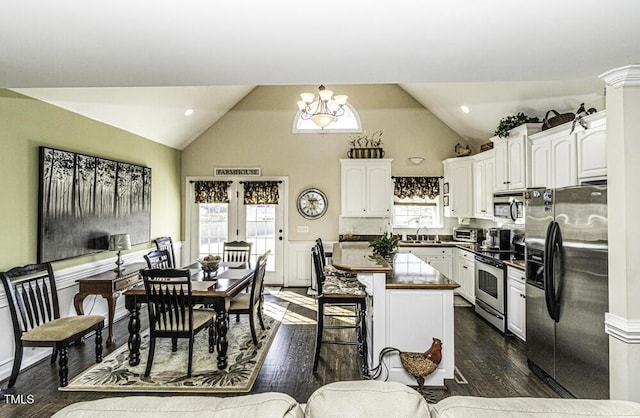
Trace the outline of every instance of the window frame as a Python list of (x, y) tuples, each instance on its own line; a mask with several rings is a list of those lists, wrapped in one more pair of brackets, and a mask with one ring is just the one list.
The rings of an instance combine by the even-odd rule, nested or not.
[[(298, 121), (301, 119), (302, 111), (298, 110), (293, 118), (292, 131), (293, 134), (321, 133), (361, 133), (363, 132), (361, 120), (359, 115), (355, 108), (348, 102), (343, 106), (351, 112), (356, 123), (356, 128), (339, 128), (331, 127), (337, 125), (333, 123), (323, 129), (318, 127), (311, 129), (302, 129), (298, 127)], [(310, 123), (314, 126), (313, 122)]]

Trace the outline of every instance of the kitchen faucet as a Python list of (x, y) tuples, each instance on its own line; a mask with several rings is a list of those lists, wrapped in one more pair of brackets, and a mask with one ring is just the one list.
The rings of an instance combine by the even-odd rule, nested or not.
[[(424, 226), (419, 226), (416, 231), (415, 236), (416, 234), (416, 240), (420, 240), (419, 235), (420, 230), (424, 228), (426, 230), (427, 242), (428, 240), (428, 228)], [(433, 242), (438, 242), (439, 240), (439, 236), (437, 230), (433, 238)]]

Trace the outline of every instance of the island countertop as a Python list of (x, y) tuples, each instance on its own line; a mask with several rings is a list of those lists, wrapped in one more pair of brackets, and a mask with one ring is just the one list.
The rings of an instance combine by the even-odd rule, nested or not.
[(356, 243), (334, 243), (332, 261), (333, 266), (338, 269), (358, 273), (365, 273), (386, 272), (386, 289), (454, 289), (460, 287), (460, 285), (414, 255), (409, 253), (396, 254), (392, 267), (381, 258), (372, 256), (368, 243)]

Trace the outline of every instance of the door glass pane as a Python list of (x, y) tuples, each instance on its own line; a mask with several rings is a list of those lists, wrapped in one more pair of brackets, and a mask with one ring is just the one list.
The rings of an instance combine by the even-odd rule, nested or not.
[(222, 256), (223, 243), (228, 240), (228, 203), (206, 203), (204, 204), (199, 204), (199, 259), (209, 254)]
[(252, 243), (252, 250), (251, 261), (254, 266), (258, 256), (269, 250), (271, 251), (267, 264), (267, 271), (275, 271), (274, 261), (275, 249), (276, 205), (245, 205), (246, 211), (246, 240)]

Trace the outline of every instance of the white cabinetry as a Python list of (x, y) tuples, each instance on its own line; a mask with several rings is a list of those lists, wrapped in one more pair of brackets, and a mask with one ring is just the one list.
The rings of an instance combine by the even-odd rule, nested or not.
[(577, 174), (578, 180), (604, 179), (607, 175), (607, 163), (606, 140), (607, 136), (606, 127), (606, 111), (602, 111), (584, 118), (587, 125), (587, 130), (577, 129), (576, 137), (577, 149)]
[(455, 265), (456, 273), (453, 279), (461, 286), (456, 290), (460, 295), (473, 304), (475, 304), (475, 257), (473, 252), (458, 248), (456, 250)]
[(449, 183), (449, 206), (445, 206), (445, 216), (458, 217), (473, 217), (473, 198), (472, 194), (473, 186), (473, 157), (459, 157), (448, 159), (443, 161), (444, 167), (444, 181)]
[(477, 218), (493, 218), (493, 209), (494, 177), (495, 172), (494, 163), (495, 161), (494, 150), (489, 150), (473, 156), (473, 198), (474, 216)]
[(528, 136), (540, 131), (541, 124), (524, 124), (515, 128), (510, 131), (510, 136), (506, 138), (502, 138), (494, 137), (490, 139), (494, 142), (495, 158), (495, 191), (522, 190), (528, 187), (529, 168), (527, 163), (528, 161)]
[(576, 185), (585, 180), (600, 180), (605, 179), (607, 174), (606, 153), (606, 115), (605, 110), (582, 118), (587, 125), (586, 130), (576, 123), (575, 132), (571, 133), (572, 123), (567, 123), (540, 133), (531, 136), (531, 178), (530, 187), (541, 187), (556, 188)]
[(341, 215), (347, 217), (389, 217), (392, 199), (391, 164), (391, 159), (341, 159)]
[(515, 335), (524, 341), (526, 340), (526, 292), (525, 271), (509, 266), (507, 269), (507, 328)]
[(399, 247), (399, 252), (407, 253), (411, 253), (422, 260), (429, 264), (434, 268), (447, 277), (452, 279), (453, 265), (453, 247), (430, 247), (412, 246), (410, 247)]

